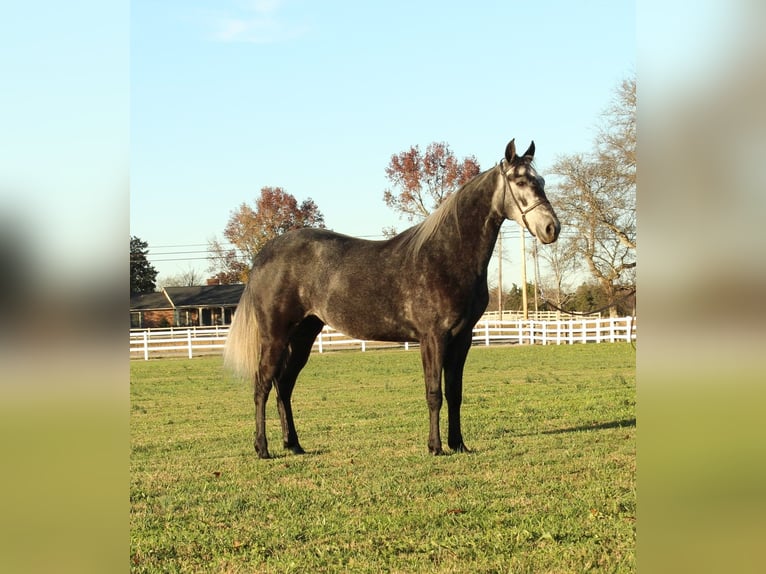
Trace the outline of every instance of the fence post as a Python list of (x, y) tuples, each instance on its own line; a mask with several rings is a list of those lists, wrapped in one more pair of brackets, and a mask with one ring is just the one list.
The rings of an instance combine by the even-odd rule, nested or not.
[(323, 330), (319, 332), (318, 339), (318, 351), (320, 354), (323, 353)]
[(192, 344), (192, 332), (190, 328), (187, 332), (188, 353), (188, 358), (192, 358), (193, 354), (192, 349), (193, 349)]
[(148, 331), (144, 331), (143, 335), (144, 349), (144, 360), (148, 360), (149, 356), (148, 355)]
[(363, 340), (361, 342), (361, 350), (362, 352), (366, 352), (366, 342), (367, 341)]
[(484, 328), (485, 326), (485, 346), (490, 346), (490, 342), (489, 321), (485, 319), (484, 324), (485, 322)]

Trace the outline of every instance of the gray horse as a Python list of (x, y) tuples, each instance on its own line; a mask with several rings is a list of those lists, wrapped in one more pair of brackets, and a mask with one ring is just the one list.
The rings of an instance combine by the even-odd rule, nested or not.
[(269, 458), (265, 428), (265, 406), (273, 385), (276, 389), (285, 449), (303, 454), (293, 420), (291, 398), (297, 377), (308, 360), (314, 340), (325, 324), (357, 339), (402, 342), (419, 342), (425, 379), (426, 399), (430, 413), (429, 452), (443, 454), (438, 420), (442, 403), (442, 372), (448, 408), (448, 445), (453, 451), (466, 452), (460, 421), (463, 368), (472, 340), (472, 330), (488, 305), (487, 267), (503, 220), (513, 219), (546, 244), (556, 241), (561, 225), (544, 192), (544, 180), (533, 167), (534, 141), (522, 156), (517, 155), (513, 139), (506, 147), (504, 161), (467, 182), (424, 221), (385, 241), (367, 241), (316, 228), (290, 231), (268, 243), (257, 255), (234, 318), (225, 348), (225, 364), (254, 383), (256, 426), (254, 446), (259, 458)]

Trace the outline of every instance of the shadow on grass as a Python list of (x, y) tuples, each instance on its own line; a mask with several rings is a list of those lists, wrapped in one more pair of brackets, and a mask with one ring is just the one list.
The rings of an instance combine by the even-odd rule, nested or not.
[(546, 430), (530, 433), (525, 433), (516, 436), (552, 435), (585, 431), (602, 430), (621, 428), (636, 427), (636, 418), (631, 418), (602, 423), (596, 423), (560, 429)]
[(282, 450), (271, 452), (270, 458), (265, 460), (280, 460), (293, 459), (298, 460), (302, 458), (309, 458), (325, 454), (329, 451), (323, 448), (317, 448), (315, 449), (306, 449), (305, 452), (298, 454), (292, 452), (288, 450)]

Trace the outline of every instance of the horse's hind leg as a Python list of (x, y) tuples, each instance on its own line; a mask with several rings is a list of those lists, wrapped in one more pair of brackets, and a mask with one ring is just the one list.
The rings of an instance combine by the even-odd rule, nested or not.
[(265, 426), (265, 408), (272, 385), (271, 378), (259, 378), (255, 383), (254, 397), (256, 426), (254, 442), (254, 447), (259, 458), (271, 458), (268, 450)]
[(262, 349), (258, 373), (255, 380), (254, 396), (256, 425), (254, 447), (259, 458), (270, 458), (267, 441), (265, 424), (266, 412), (266, 405), (273, 383), (277, 379), (287, 347), (286, 343), (282, 341), (280, 337), (274, 337), (269, 345)]
[(305, 452), (299, 443), (294, 423), (291, 402), (292, 393), (299, 373), (308, 361), (314, 340), (324, 325), (317, 317), (308, 317), (299, 325), (291, 336), (284, 367), (277, 380), (277, 399), (283, 435), (283, 441), (284, 448), (289, 450), (295, 454), (301, 454)]

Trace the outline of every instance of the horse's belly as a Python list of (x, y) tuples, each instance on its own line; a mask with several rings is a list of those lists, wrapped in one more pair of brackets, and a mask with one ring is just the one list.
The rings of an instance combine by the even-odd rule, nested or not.
[(335, 329), (349, 336), (360, 340), (402, 342), (413, 342), (418, 340), (416, 331), (408, 322), (391, 316), (377, 313), (370, 309), (353, 313), (333, 312), (326, 314), (326, 318), (322, 318), (326, 323)]
[(402, 311), (398, 304), (393, 304), (380, 298), (369, 297), (357, 291), (350, 290), (345, 292), (336, 294), (326, 299), (320, 309), (316, 309), (314, 313), (333, 328), (351, 337), (361, 340), (403, 342), (417, 340), (417, 334), (411, 322)]

